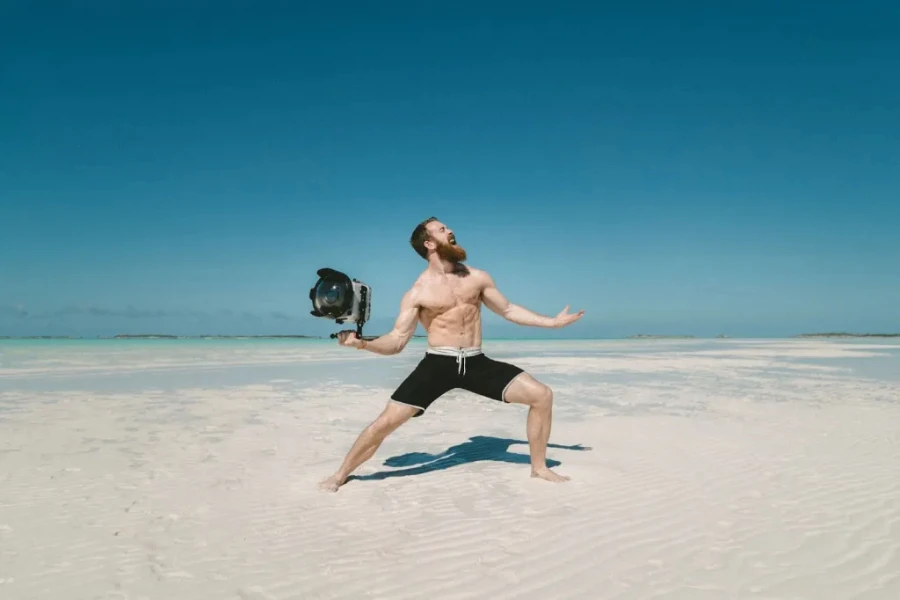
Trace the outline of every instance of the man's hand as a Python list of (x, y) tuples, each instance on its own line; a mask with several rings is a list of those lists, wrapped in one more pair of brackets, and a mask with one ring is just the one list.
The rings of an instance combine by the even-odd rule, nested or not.
[(576, 313), (568, 313), (569, 307), (568, 304), (563, 310), (554, 317), (554, 327), (561, 328), (567, 326), (579, 320), (584, 315), (584, 310), (581, 310)]
[(362, 340), (357, 336), (355, 331), (351, 330), (344, 330), (337, 333), (337, 338), (339, 345), (357, 348), (362, 344)]

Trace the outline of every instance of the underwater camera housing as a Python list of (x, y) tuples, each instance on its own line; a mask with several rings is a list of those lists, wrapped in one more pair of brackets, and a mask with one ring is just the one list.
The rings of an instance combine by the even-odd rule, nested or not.
[[(317, 271), (319, 279), (314, 286), (310, 289), (309, 296), (313, 306), (312, 315), (316, 317), (334, 319), (337, 324), (342, 324), (346, 322), (355, 323), (357, 327), (357, 337), (362, 338), (362, 326), (369, 320), (371, 312), (371, 287), (336, 270), (329, 268), (322, 268)], [(336, 338), (338, 334), (331, 334), (330, 338)]]

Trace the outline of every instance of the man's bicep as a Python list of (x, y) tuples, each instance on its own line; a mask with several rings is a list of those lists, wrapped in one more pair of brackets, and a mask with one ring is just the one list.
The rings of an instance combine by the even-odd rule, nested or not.
[(509, 300), (500, 292), (493, 279), (489, 274), (484, 273), (484, 286), (482, 290), (482, 298), (485, 305), (494, 312), (502, 315), (508, 308), (510, 304)]
[(411, 337), (415, 331), (418, 323), (419, 307), (417, 296), (414, 290), (410, 290), (406, 292), (401, 300), (399, 312), (396, 319), (393, 332), (400, 337), (407, 339)]

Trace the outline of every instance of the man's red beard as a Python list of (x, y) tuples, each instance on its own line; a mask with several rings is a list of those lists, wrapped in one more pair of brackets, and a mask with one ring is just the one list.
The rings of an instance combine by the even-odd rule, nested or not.
[(437, 246), (436, 251), (439, 257), (440, 258), (454, 263), (466, 261), (467, 256), (465, 249), (458, 245), (443, 243)]

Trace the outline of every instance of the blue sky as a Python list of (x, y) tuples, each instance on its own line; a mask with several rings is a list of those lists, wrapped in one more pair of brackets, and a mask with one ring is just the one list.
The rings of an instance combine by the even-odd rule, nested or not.
[(407, 243), (416, 222), (434, 214), (454, 228), (473, 265), (489, 270), (511, 300), (548, 315), (568, 304), (586, 310), (585, 319), (566, 331), (525, 331), (487, 316), (486, 335), (618, 336), (639, 333), (763, 336), (814, 330), (900, 331), (900, 39), (900, 9), (888, 2), (803, 5), (790, 2), (755, 2), (731, 8), (715, 2), (599, 4), (581, 3), (342, 3), (312, 8), (313, 3), (134, 3), (94, 2), (77, 9), (72, 2), (17, 2), (0, 9), (0, 335), (104, 335), (122, 332), (330, 334), (337, 326), (309, 315), (308, 290), (322, 265), (341, 269), (374, 287), (373, 335), (391, 326), (400, 297), (424, 265)]

